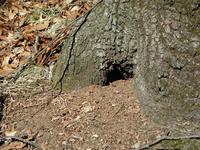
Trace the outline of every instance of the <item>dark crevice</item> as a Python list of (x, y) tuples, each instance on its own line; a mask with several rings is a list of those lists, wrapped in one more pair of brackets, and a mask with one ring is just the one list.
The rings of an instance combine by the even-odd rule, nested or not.
[(4, 109), (6, 96), (4, 94), (0, 93), (0, 122), (2, 120), (3, 116), (3, 111)]
[(107, 76), (108, 82), (113, 82), (121, 79), (125, 79), (125, 76), (124, 78), (123, 73), (120, 67), (115, 66), (114, 65), (110, 71), (109, 71)]
[[(0, 123), (1, 123), (3, 116), (4, 113), (3, 113), (5, 105), (6, 99), (6, 95), (0, 92)], [(5, 142), (1, 141), (0, 141), (0, 146)], [(1, 132), (1, 127), (0, 130)], [(0, 135), (1, 135), (1, 134), (0, 133)]]
[(128, 65), (126, 66), (128, 67), (122, 67), (121, 65), (117, 64), (113, 64), (106, 70), (102, 71), (102, 74), (101, 85), (105, 86), (108, 85), (113, 82), (119, 80), (125, 80), (129, 78), (133, 77), (133, 72), (132, 74), (133, 66), (131, 65), (132, 66)]

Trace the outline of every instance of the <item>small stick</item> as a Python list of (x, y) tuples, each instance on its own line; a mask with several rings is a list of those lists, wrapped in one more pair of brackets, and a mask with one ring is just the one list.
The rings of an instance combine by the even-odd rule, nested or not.
[(24, 139), (20, 137), (14, 136), (5, 136), (7, 137), (0, 136), (0, 141), (4, 141), (13, 140), (19, 141), (23, 143), (31, 146), (35, 148), (39, 148), (38, 147), (35, 143)]
[(188, 135), (184, 136), (178, 136), (176, 137), (164, 136), (160, 138), (149, 144), (143, 146), (135, 150), (144, 150), (149, 149), (149, 148), (154, 146), (165, 140), (173, 140), (188, 139), (200, 139), (200, 135)]
[(33, 61), (36, 59), (36, 56), (38, 52), (39, 48), (39, 36), (37, 35), (36, 34), (34, 46), (34, 50)]

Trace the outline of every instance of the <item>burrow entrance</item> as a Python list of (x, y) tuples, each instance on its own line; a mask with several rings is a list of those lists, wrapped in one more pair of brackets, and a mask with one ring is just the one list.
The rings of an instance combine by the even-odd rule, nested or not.
[(124, 66), (119, 64), (113, 64), (111, 65), (106, 69), (102, 71), (101, 85), (105, 86), (108, 85), (113, 82), (119, 80), (126, 80), (133, 77), (133, 65), (131, 65), (129, 64)]
[(3, 116), (3, 112), (5, 105), (6, 95), (2, 93), (0, 93), (0, 122), (2, 120)]

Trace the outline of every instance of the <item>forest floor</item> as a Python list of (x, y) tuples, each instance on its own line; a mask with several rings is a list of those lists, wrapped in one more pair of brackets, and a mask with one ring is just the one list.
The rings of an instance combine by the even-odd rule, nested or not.
[[(133, 79), (123, 80), (114, 82), (109, 85), (104, 87), (95, 85), (83, 88), (75, 91), (67, 92), (58, 95), (57, 92), (53, 91), (48, 87), (39, 86), (36, 88), (28, 92), (19, 89), (10, 93), (6, 101), (6, 106), (4, 109), (4, 116), (1, 123), (1, 131), (4, 135), (21, 137), (34, 143), (43, 150), (60, 150), (64, 149), (75, 150), (97, 150), (101, 149), (108, 150), (118, 150), (136, 148), (150, 141), (154, 140), (164, 134), (164, 132), (146, 116), (140, 106), (133, 89)], [(15, 149), (32, 149), (32, 146), (19, 142), (5, 142), (0, 149), (4, 150)]]

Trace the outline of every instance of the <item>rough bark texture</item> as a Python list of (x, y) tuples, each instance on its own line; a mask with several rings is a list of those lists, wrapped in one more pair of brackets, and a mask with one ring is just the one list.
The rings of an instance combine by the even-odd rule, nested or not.
[(59, 60), (54, 70), (52, 83), (55, 87), (59, 82), (64, 89), (73, 89), (92, 84), (107, 84), (112, 81), (121, 78), (126, 78), (132, 75), (136, 64), (137, 68), (135, 72), (135, 87), (139, 98), (147, 113), (151, 117), (156, 121), (165, 125), (187, 124), (188, 120), (198, 126), (200, 122), (200, 29), (200, 0), (137, 0), (104, 0), (84, 18), (78, 22), (71, 37), (67, 39)]
[(196, 124), (198, 128), (200, 121), (200, 7), (200, 1), (194, 0), (151, 0), (149, 1), (138, 1), (136, 6), (138, 23), (138, 62), (136, 74), (136, 89), (140, 100), (149, 115), (156, 121), (165, 125), (175, 125), (180, 123), (186, 125), (190, 121)]
[(133, 2), (126, 0), (107, 0), (101, 2), (87, 15), (78, 21), (70, 38), (67, 39), (63, 48), (62, 53), (55, 67), (52, 80), (53, 86), (55, 86), (60, 82), (63, 89), (74, 89), (93, 84), (101, 84), (105, 85), (115, 80), (120, 79), (125, 79), (132, 76), (134, 67), (133, 60), (134, 54), (136, 51), (135, 27), (135, 20), (133, 12)]

